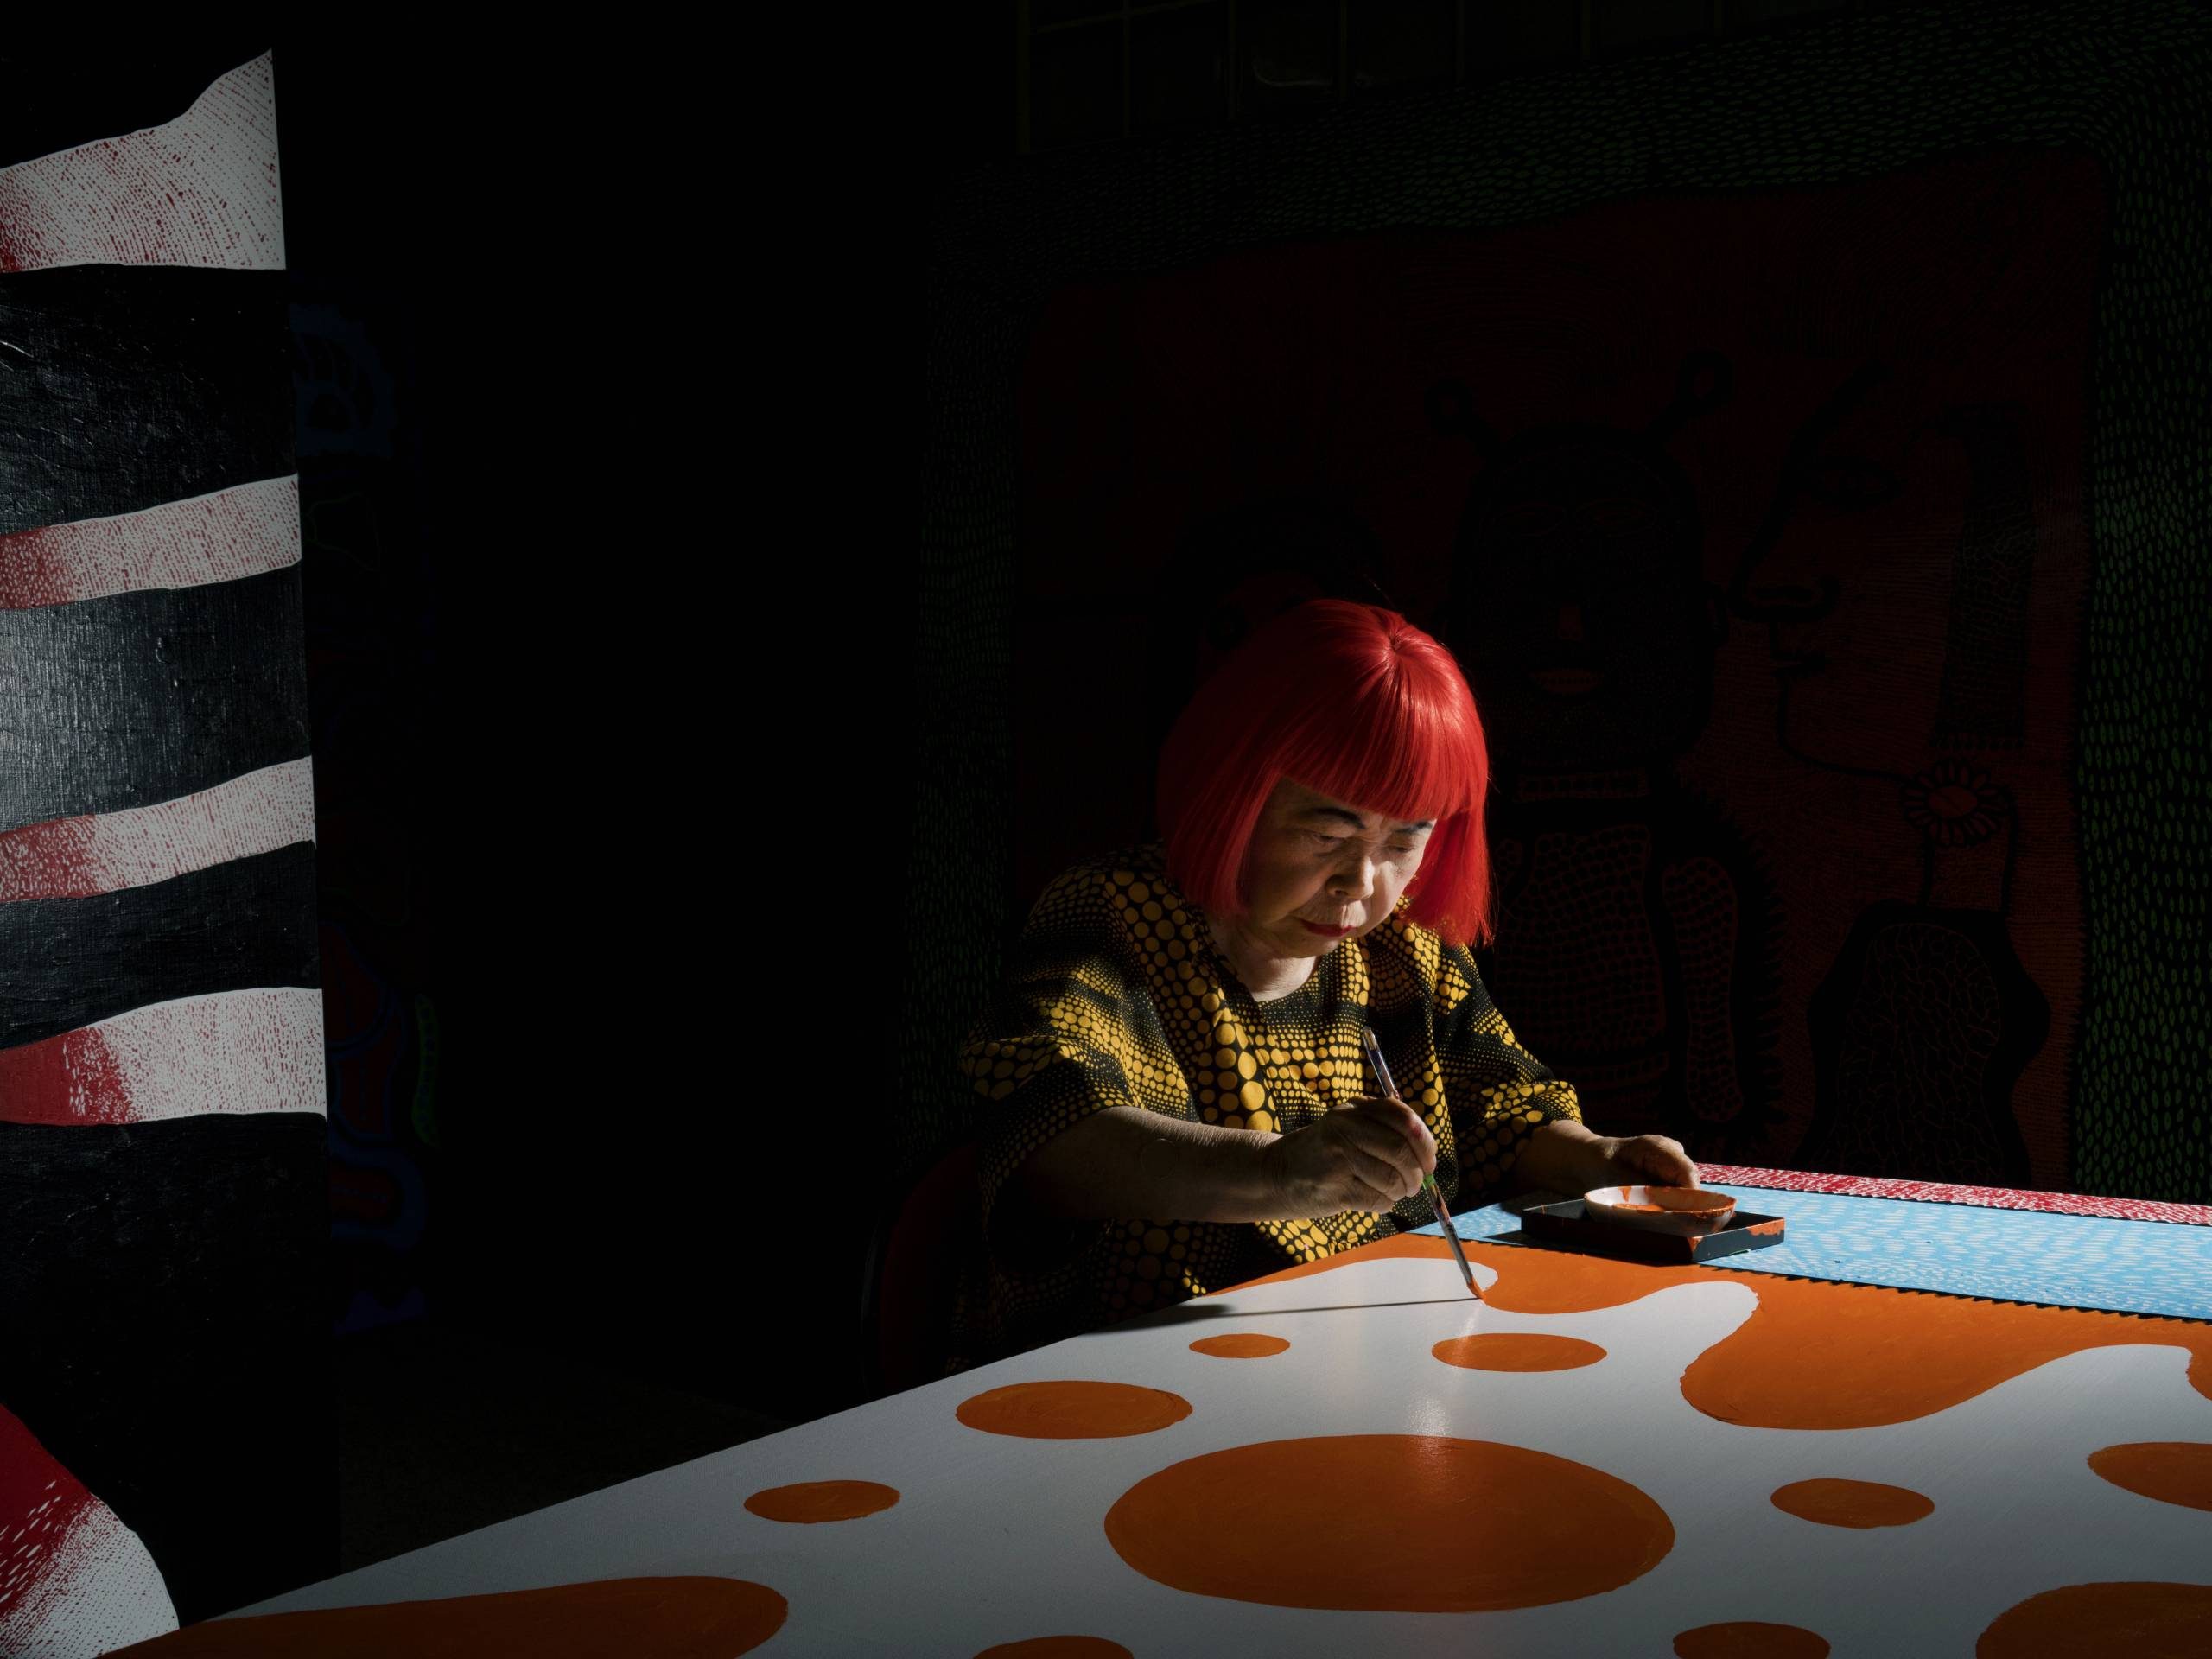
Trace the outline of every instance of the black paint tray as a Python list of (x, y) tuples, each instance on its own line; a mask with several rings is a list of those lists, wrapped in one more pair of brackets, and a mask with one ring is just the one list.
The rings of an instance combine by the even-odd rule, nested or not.
[(1610, 1223), (1588, 1217), (1583, 1199), (1575, 1198), (1531, 1207), (1522, 1212), (1520, 1231), (1495, 1236), (1487, 1242), (1536, 1243), (1658, 1263), (1698, 1263), (1781, 1243), (1784, 1236), (1784, 1217), (1735, 1210), (1726, 1226), (1706, 1234), (1688, 1236), (1664, 1233)]

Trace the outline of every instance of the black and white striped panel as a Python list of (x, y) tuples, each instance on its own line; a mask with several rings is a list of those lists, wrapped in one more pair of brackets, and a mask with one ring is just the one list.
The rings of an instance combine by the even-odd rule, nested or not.
[(77, 1656), (222, 1611), (327, 1569), (314, 1518), (331, 1510), (330, 1467), (321, 1443), (321, 1253), (327, 1238), (322, 1020), (316, 951), (314, 823), (273, 58), (143, 52), (130, 64), (0, 60), (0, 1204), (10, 1228), (0, 1272), (0, 1534), (41, 1544), (0, 1567), (0, 1651)]

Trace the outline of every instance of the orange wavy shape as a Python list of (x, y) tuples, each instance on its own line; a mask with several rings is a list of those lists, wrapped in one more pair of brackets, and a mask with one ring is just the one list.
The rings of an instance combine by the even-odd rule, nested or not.
[[(1938, 1294), (1742, 1273), (1693, 1265), (1649, 1265), (1563, 1251), (1469, 1243), (1466, 1253), (1500, 1274), (1484, 1298), (1502, 1311), (1543, 1314), (1588, 1312), (1625, 1305), (1675, 1284), (1723, 1281), (1751, 1289), (1758, 1306), (1745, 1323), (1694, 1361), (1681, 1379), (1684, 1399), (1711, 1418), (1747, 1427), (1845, 1429), (1897, 1424), (1948, 1408), (2055, 1359), (2094, 1347), (2145, 1344), (2183, 1347), (2192, 1355), (2188, 1380), (2198, 1393), (2212, 1400), (2212, 1325), (2185, 1319), (1979, 1300)], [(1249, 1282), (1261, 1285), (1312, 1276), (1357, 1261), (1450, 1257), (1441, 1238), (1402, 1236)]]
[[(1758, 1307), (1742, 1326), (1694, 1360), (1681, 1380), (1684, 1399), (1709, 1417), (1748, 1427), (1844, 1429), (1901, 1423), (1946, 1409), (2067, 1354), (2102, 1345), (2179, 1345), (2193, 1355), (2188, 1377), (2197, 1391), (2212, 1400), (2212, 1327), (2189, 1320), (1978, 1300), (1936, 1294), (1757, 1274), (1725, 1275), (1754, 1291)], [(1713, 1281), (1721, 1271), (1696, 1266), (1649, 1266), (1570, 1253), (1497, 1247), (1479, 1255), (1501, 1276), (1486, 1294), (1491, 1304), (1510, 1311), (1548, 1313), (1588, 1311), (1625, 1304), (1671, 1285)]]

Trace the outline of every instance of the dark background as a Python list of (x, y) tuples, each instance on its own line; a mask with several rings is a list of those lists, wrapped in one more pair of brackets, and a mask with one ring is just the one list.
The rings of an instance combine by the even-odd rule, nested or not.
[[(1325, 63), (1330, 86), (1255, 91), (1180, 37), (1217, 22), (1218, 5), (1089, 22), (1077, 4), (956, 8), (892, 25), (861, 53), (800, 11), (752, 29), (741, 61), (683, 37), (518, 41), (281, 29), (274, 34), (293, 304), (359, 320), (377, 347), (395, 416), (389, 454), (302, 454), (306, 495), (375, 500), (380, 580), (310, 545), (307, 573), (322, 859), (333, 889), (347, 849), (407, 847), (408, 926), (353, 938), (400, 995), (435, 1005), (436, 1040), (391, 1060), (403, 1095), (435, 1064), (434, 1145), (401, 1131), (395, 1147), (423, 1175), (423, 1231), (401, 1246), (341, 1225), (332, 1269), (348, 1567), (865, 1398), (860, 1312), (868, 1236), (912, 1170), (889, 1150), (910, 766), (899, 700), (911, 674), (914, 449), (924, 423), (923, 295), (935, 195), (978, 168), (1018, 166), (1020, 150), (1116, 144), (1175, 125), (1302, 118), (1309, 106), (1810, 21), (1834, 5), (1530, 4), (1484, 9), (1460, 35), (1450, 4), (1350, 7), (1245, 5), (1246, 51)], [(315, 668), (319, 637), (376, 636), (382, 695), (363, 703), (342, 667)], [(359, 884), (326, 893), (327, 926)]]
[(274, 45), (308, 540), (305, 571), (333, 1075), (413, 1103), (373, 1147), (333, 1112), (332, 1390), (345, 1505), (340, 1566), (353, 1567), (864, 1399), (860, 1307), (870, 1236), (914, 1171), (892, 1150), (912, 781), (907, 727), (917, 563), (914, 460), (929, 394), (921, 367), (934, 200), (977, 168), (1021, 167), (1020, 153), (1128, 145), (1170, 128), (1302, 118), (1332, 102), (1682, 47), (1878, 7), (1790, 3), (1240, 4), (1245, 45), (1284, 71), (1266, 86), (1204, 45), (1221, 4), (1119, 10), (1039, 0), (872, 22), (864, 46), (827, 13), (748, 19), (741, 49), (690, 36), (511, 40), (279, 26), (190, 37), (213, 72)]
[[(1008, 31), (981, 10), (843, 69), (835, 100), (811, 82), (829, 44), (801, 32), (753, 34), (770, 90), (732, 123), (723, 70), (681, 38), (463, 44), (385, 32), (274, 34), (292, 303), (362, 327), (395, 418), (389, 444), (302, 446), (304, 496), (372, 506), (377, 569), (309, 540), (307, 585), (325, 884), (339, 886), (350, 839), (410, 899), (404, 927), (356, 930), (352, 943), (406, 1002), (435, 1006), (434, 1145), (403, 1123), (393, 1152), (420, 1168), (424, 1228), (403, 1250), (342, 1225), (333, 1254), (334, 1376), (346, 1512), (344, 1565), (353, 1566), (860, 1400), (862, 1262), (889, 1173), (876, 1148), (890, 1085), (881, 1009), (898, 995), (906, 760), (894, 710), (910, 644), (897, 623), (911, 580), (912, 434), (921, 426), (919, 288), (928, 183), (1011, 144)], [(414, 1090), (426, 1045), (418, 1032), (396, 1065), (400, 1098)], [(347, 1214), (344, 1138), (334, 1114), (334, 1208)], [(325, 922), (352, 911), (354, 884), (325, 898)]]

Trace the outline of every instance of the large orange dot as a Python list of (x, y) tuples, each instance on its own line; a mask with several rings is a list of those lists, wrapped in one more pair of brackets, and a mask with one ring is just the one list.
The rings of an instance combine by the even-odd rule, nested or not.
[(1274, 1356), (1285, 1351), (1290, 1344), (1287, 1339), (1259, 1333), (1234, 1333), (1198, 1339), (1188, 1345), (1194, 1351), (1214, 1357), (1239, 1359)]
[(530, 1654), (533, 1659), (593, 1659), (612, 1652), (648, 1659), (732, 1659), (762, 1644), (784, 1624), (788, 1611), (785, 1597), (762, 1585), (741, 1580), (690, 1576), (620, 1579), (519, 1592), (208, 1620), (114, 1651), (149, 1659), (288, 1659), (307, 1653), (322, 1659), (385, 1659), (399, 1653), (418, 1659), (477, 1659), (486, 1654)]
[(1858, 1529), (1899, 1526), (1916, 1522), (1934, 1511), (1933, 1501), (1909, 1489), (1884, 1484), (1839, 1478), (1815, 1478), (1791, 1483), (1777, 1489), (1770, 1497), (1776, 1507), (1801, 1518), (1827, 1525)]
[(1431, 1349), (1434, 1357), (1448, 1364), (1469, 1369), (1516, 1372), (1552, 1371), (1588, 1366), (1605, 1357), (1605, 1350), (1598, 1344), (1577, 1338), (1540, 1333), (1494, 1332), (1472, 1334), (1439, 1342)]
[(1983, 1631), (1975, 1647), (1976, 1659), (2047, 1659), (2061, 1654), (2124, 1653), (2127, 1659), (2200, 1659), (2212, 1649), (2212, 1586), (2134, 1580), (2073, 1585), (2028, 1598), (2001, 1614)]
[(1071, 1635), (1061, 1635), (1033, 1638), (995, 1645), (979, 1653), (975, 1659), (1135, 1659), (1129, 1649), (1104, 1638)]
[(2186, 1442), (2141, 1442), (2113, 1445), (2088, 1454), (2088, 1464), (2102, 1478), (2129, 1491), (2163, 1502), (2212, 1511), (2212, 1445)]
[(900, 1495), (895, 1488), (873, 1482), (852, 1480), (830, 1480), (790, 1484), (757, 1491), (745, 1500), (744, 1508), (767, 1519), (794, 1523), (817, 1523), (859, 1518), (884, 1510), (899, 1502)]
[(1679, 1659), (1826, 1659), (1832, 1645), (1819, 1635), (1800, 1627), (1761, 1621), (1736, 1621), (1706, 1625), (1679, 1633), (1674, 1639), (1673, 1650)]
[(1134, 1385), (1090, 1381), (1050, 1380), (1007, 1385), (969, 1398), (957, 1408), (957, 1416), (964, 1425), (988, 1433), (1026, 1438), (1105, 1438), (1139, 1434), (1164, 1428), (1191, 1414), (1191, 1403), (1173, 1393)]
[[(1114, 1549), (1139, 1573), (1186, 1592), (1281, 1606), (1353, 1611), (1464, 1612), (1538, 1606), (1610, 1591), (1647, 1573), (1673, 1547), (1675, 1530), (1662, 1508), (1637, 1487), (1592, 1467), (1526, 1447), (1438, 1436), (1381, 1434), (1296, 1439), (1232, 1447), (1173, 1464), (1136, 1484), (1110, 1508), (1104, 1527)], [(1284, 1551), (1284, 1516), (1358, 1516), (1357, 1526), (1333, 1529), (1326, 1551)]]

